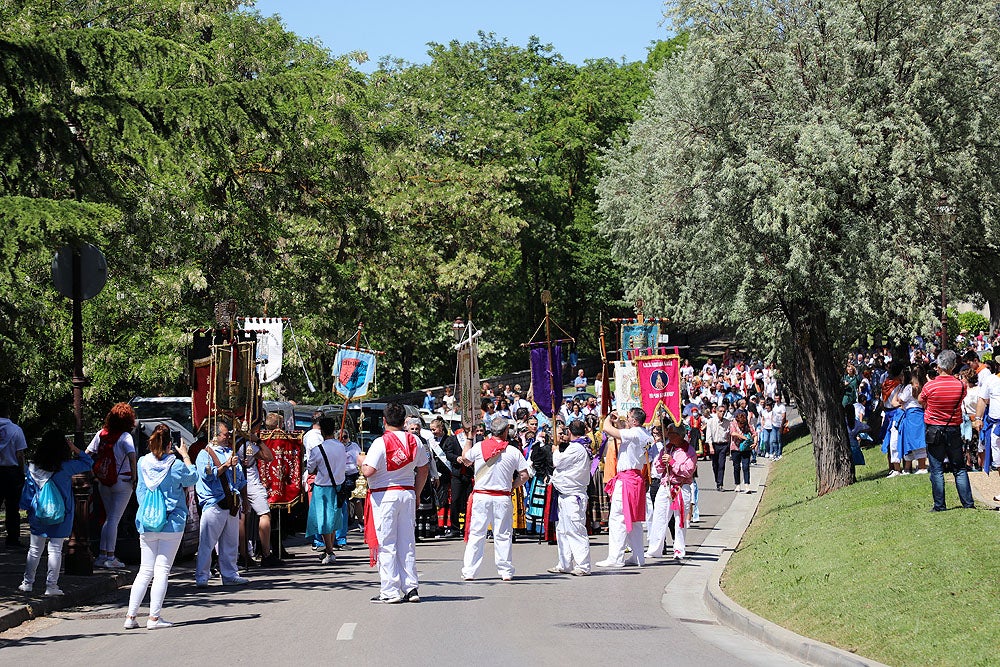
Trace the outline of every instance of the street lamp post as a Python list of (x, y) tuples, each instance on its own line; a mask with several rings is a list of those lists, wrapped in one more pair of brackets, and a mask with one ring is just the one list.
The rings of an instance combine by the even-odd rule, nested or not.
[(941, 350), (945, 349), (947, 345), (947, 314), (946, 310), (947, 304), (946, 290), (947, 272), (948, 265), (945, 250), (945, 240), (950, 232), (957, 218), (956, 209), (949, 205), (947, 196), (941, 196), (932, 215), (937, 223), (939, 237), (941, 260)]

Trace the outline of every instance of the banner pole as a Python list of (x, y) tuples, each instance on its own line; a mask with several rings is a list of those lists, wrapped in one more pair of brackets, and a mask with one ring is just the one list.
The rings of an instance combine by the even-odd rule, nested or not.
[[(342, 414), (342, 418), (340, 430), (344, 431), (346, 424), (346, 416), (348, 411), (349, 395), (345, 393), (344, 400), (344, 404)], [(355, 350), (356, 352), (360, 350), (360, 344), (361, 334), (363, 326), (363, 322), (359, 321), (356, 333), (355, 334)]]

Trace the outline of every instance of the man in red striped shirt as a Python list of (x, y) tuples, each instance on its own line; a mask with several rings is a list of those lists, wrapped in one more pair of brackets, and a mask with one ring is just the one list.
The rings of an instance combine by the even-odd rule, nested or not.
[(975, 508), (960, 438), (960, 427), (962, 423), (962, 402), (966, 394), (965, 386), (953, 374), (957, 361), (955, 351), (945, 350), (939, 354), (937, 361), (939, 374), (925, 385), (917, 401), (925, 408), (926, 440), (933, 500), (932, 512), (946, 510), (944, 486), (943, 461), (947, 456), (953, 471), (960, 501), (965, 508)]

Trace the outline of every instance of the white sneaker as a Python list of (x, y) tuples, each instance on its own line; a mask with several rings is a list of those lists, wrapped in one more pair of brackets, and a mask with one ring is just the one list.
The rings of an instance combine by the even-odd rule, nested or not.
[(913, 474), (929, 474), (929, 473), (928, 469), (919, 469)]
[(47, 585), (44, 595), (47, 597), (52, 597), (63, 596), (64, 592), (56, 585)]
[(589, 570), (586, 570), (580, 567), (577, 567), (572, 570), (571, 574), (574, 576), (588, 576), (591, 574)]
[(901, 472), (897, 470), (892, 470), (887, 476), (887, 478), (892, 478), (896, 477), (901, 476)]
[(655, 554), (651, 551), (647, 551), (645, 552), (644, 553), (644, 558), (646, 559), (650, 559), (654, 558), (656, 554)]
[(912, 474), (911, 471), (907, 470), (903, 470), (902, 473), (904, 475), (908, 475)]
[(546, 570), (548, 573), (559, 574), (567, 574), (572, 571), (564, 569), (558, 566), (551, 567)]
[(620, 569), (625, 567), (624, 563), (620, 563), (610, 560), (603, 560), (595, 563), (595, 567), (616, 569)]
[(743, 488), (742, 484), (738, 485), (737, 484), (735, 491), (737, 493), (741, 493), (743, 492)]
[(249, 580), (240, 576), (238, 576), (231, 579), (223, 579), (223, 585), (236, 586), (241, 586), (249, 584)]
[(173, 624), (167, 621), (162, 618), (158, 618), (156, 621), (149, 619), (146, 625), (147, 630), (162, 629), (169, 628), (173, 626)]
[(21, 581), (23, 582), (16, 588), (21, 592), (26, 593), (31, 593), (32, 591), (33, 585), (25, 581)]
[(125, 564), (116, 558), (112, 557), (113, 558), (105, 558), (99, 566), (96, 562), (95, 566), (104, 568), (109, 569), (120, 569), (125, 567)]
[(779, 455), (775, 457), (775, 460), (781, 460), (782, 456), (783, 455)]
[(323, 557), (321, 561), (321, 565), (331, 565), (336, 563), (336, 558), (335, 554), (327, 554)]
[(123, 628), (127, 630), (137, 628), (139, 625), (135, 617), (126, 617), (125, 622), (124, 620)]

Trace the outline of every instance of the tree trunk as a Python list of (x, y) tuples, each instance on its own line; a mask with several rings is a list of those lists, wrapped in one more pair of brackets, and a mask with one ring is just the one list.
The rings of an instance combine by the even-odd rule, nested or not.
[(840, 374), (835, 362), (827, 328), (826, 315), (807, 307), (792, 315), (791, 325), (794, 341), (792, 374), (799, 410), (812, 436), (816, 476), (817, 494), (822, 495), (854, 483), (855, 474), (841, 401), (842, 397)]
[(412, 367), (414, 348), (414, 344), (410, 342), (405, 342), (401, 348), (401, 393), (413, 392), (412, 373), (411, 369)]
[(1000, 328), (1000, 295), (997, 296), (987, 297), (987, 302), (989, 311), (990, 327), (990, 331), (991, 335)]

